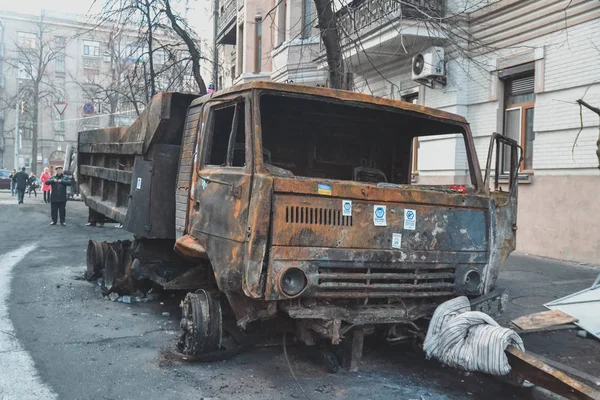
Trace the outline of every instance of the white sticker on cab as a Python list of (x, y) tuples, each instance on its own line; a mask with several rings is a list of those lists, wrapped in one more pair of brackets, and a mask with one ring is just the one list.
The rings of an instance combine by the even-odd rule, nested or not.
[(384, 205), (375, 205), (373, 209), (373, 216), (374, 226), (385, 226), (387, 225), (386, 220), (386, 206)]
[(342, 215), (345, 216), (352, 216), (352, 201), (350, 200), (343, 200), (342, 209)]
[(392, 248), (400, 249), (401, 248), (401, 244), (402, 236), (400, 233), (393, 233), (392, 238)]
[(404, 229), (409, 230), (415, 230), (416, 228), (416, 210), (406, 209), (404, 211)]
[(137, 180), (136, 185), (136, 189), (139, 190), (141, 189), (142, 182), (142, 178), (138, 177)]

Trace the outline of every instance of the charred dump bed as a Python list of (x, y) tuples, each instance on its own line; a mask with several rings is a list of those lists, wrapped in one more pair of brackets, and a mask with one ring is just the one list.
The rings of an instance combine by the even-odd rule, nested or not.
[[(349, 367), (356, 368), (365, 334), (377, 332), (390, 343), (415, 337), (425, 333), (427, 319), (439, 303), (459, 295), (467, 295), (475, 308), (491, 313), (501, 311), (506, 295), (495, 286), (500, 267), (515, 246), (517, 198), (516, 173), (520, 161), (518, 144), (494, 133), (483, 177), (468, 124), (462, 117), (416, 105), (349, 92), (275, 83), (255, 82), (199, 98), (170, 92), (157, 95), (131, 127), (82, 132), (79, 137), (78, 160), (80, 191), (90, 209), (120, 223), (135, 236), (131, 242), (106, 244), (91, 242), (88, 251), (88, 278), (105, 276), (105, 291), (130, 291), (142, 282), (151, 282), (167, 289), (190, 290), (183, 303), (181, 350), (190, 355), (220, 351), (225, 336), (266, 326), (259, 321), (280, 320), (306, 344), (347, 342)], [(463, 154), (465, 173), (440, 184), (418, 185), (413, 176), (417, 150), (420, 143), (451, 143), (436, 148), (442, 159), (449, 152)], [(508, 184), (502, 192), (499, 181), (504, 171)]]

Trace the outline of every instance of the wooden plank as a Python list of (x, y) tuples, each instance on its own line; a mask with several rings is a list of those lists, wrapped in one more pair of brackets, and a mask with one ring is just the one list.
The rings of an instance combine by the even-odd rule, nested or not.
[(510, 321), (519, 328), (523, 330), (536, 329), (557, 325), (568, 324), (575, 322), (577, 319), (559, 310), (550, 310), (520, 317)]
[(568, 399), (583, 400), (600, 400), (600, 392), (589, 386), (579, 381), (568, 376), (564, 373), (552, 367), (531, 355), (523, 352), (510, 345), (505, 351), (510, 365), (512, 369), (511, 374), (527, 380), (536, 385), (551, 391)]

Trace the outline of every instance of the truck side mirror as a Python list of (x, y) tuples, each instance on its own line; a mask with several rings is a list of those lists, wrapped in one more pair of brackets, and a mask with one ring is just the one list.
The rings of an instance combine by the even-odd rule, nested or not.
[[(502, 170), (506, 171), (508, 166), (509, 193), (512, 197), (516, 191), (518, 178), (519, 167), (523, 159), (523, 149), (515, 140), (495, 132), (494, 132), (490, 140), (485, 173), (484, 186), (487, 193), (490, 189), (491, 167), (491, 163), (494, 152), (494, 146), (496, 146), (494, 176), (494, 191), (498, 191), (500, 186), (499, 183), (500, 176), (506, 174), (502, 174)], [(503, 162), (500, 161), (502, 157)]]

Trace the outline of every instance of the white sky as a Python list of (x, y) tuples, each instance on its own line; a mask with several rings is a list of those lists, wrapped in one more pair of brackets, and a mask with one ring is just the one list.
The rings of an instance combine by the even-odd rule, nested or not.
[[(104, 3), (104, 0), (34, 0), (0, 0), (0, 10), (17, 12), (28, 14), (39, 14), (41, 10), (54, 11), (54, 12), (70, 14), (87, 14), (91, 7), (92, 12), (98, 12)], [(211, 4), (210, 0), (189, 0), (188, 20), (190, 24), (202, 38), (209, 40), (212, 36)], [(179, 0), (182, 5), (184, 0)], [(171, 3), (179, 3), (175, 0)]]

